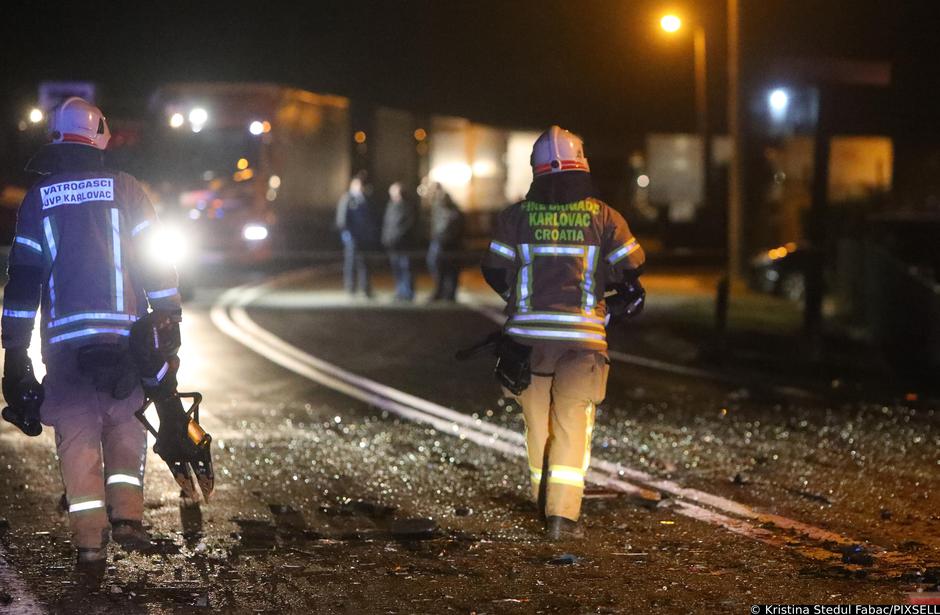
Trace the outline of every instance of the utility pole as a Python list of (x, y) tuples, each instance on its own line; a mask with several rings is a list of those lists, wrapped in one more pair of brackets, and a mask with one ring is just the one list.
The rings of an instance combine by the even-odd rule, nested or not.
[(728, 122), (729, 132), (732, 142), (732, 152), (729, 170), (729, 185), (727, 217), (727, 275), (732, 283), (743, 275), (741, 258), (742, 250), (741, 242), (744, 189), (744, 148), (745, 144), (744, 125), (744, 107), (740, 101), (741, 86), (740, 69), (740, 0), (727, 0), (728, 39), (727, 43), (728, 65)]
[(826, 247), (828, 207), (828, 194), (830, 147), (832, 128), (832, 113), (831, 86), (818, 84), (818, 112), (814, 148), (814, 165), (810, 222), (807, 233), (812, 245), (810, 263), (805, 275), (804, 330), (813, 357), (819, 359), (822, 347), (822, 325), (823, 321), (822, 308), (825, 289), (824, 278), (824, 251)]

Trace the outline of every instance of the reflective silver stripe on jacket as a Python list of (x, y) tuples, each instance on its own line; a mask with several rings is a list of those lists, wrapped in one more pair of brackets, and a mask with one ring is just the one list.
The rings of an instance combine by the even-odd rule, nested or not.
[(607, 256), (607, 259), (610, 264), (615, 264), (636, 250), (640, 247), (636, 238), (633, 238), (616, 250)]
[(535, 246), (532, 252), (536, 255), (551, 255), (574, 256), (582, 256), (585, 252), (585, 247), (571, 246)]
[(83, 312), (56, 319), (49, 322), (47, 326), (48, 329), (58, 328), (72, 323), (88, 321), (102, 321), (125, 322), (132, 323), (137, 321), (137, 316), (124, 313), (102, 312)]
[(530, 329), (511, 326), (505, 330), (507, 334), (525, 337), (548, 339), (575, 340), (584, 340), (606, 342), (605, 334), (595, 333), (574, 330), (549, 329), (545, 328)]
[[(50, 252), (51, 262), (54, 263), (57, 256), (57, 249), (50, 219), (48, 217), (43, 219), (43, 226), (47, 244)], [(55, 292), (54, 277), (50, 269), (48, 287), (50, 302), (49, 316), (55, 318)]]
[(18, 318), (29, 319), (35, 319), (37, 312), (36, 310), (22, 310), (4, 309), (2, 313), (4, 317)]
[(72, 339), (94, 335), (105, 334), (112, 334), (126, 337), (130, 335), (130, 331), (126, 329), (106, 328), (88, 328), (86, 329), (66, 333), (52, 337), (49, 341), (50, 344), (58, 343)]
[(123, 311), (124, 307), (124, 279), (121, 247), (120, 224), (120, 213), (118, 209), (114, 208), (111, 212), (112, 237), (115, 275), (115, 307), (116, 311)]
[(42, 252), (42, 247), (40, 243), (31, 239), (21, 236), (17, 236), (15, 241), (41, 254)]
[(171, 288), (169, 289), (160, 290), (158, 291), (148, 292), (147, 295), (149, 299), (156, 299), (170, 297), (178, 294), (178, 288)]
[(604, 320), (602, 317), (573, 314), (550, 313), (544, 312), (531, 312), (524, 314), (517, 314), (510, 317), (510, 321), (521, 322), (550, 322), (580, 324), (595, 325), (603, 325)]
[(492, 239), (489, 247), (490, 251), (498, 255), (514, 261), (516, 256), (515, 250), (512, 247)]

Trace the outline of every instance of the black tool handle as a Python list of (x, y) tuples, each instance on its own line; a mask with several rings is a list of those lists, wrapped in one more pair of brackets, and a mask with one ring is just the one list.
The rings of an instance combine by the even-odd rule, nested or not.
[(459, 350), (455, 353), (455, 359), (462, 361), (473, 357), (488, 349), (496, 348), (502, 338), (503, 334), (501, 329), (490, 334), (483, 340), (467, 348)]

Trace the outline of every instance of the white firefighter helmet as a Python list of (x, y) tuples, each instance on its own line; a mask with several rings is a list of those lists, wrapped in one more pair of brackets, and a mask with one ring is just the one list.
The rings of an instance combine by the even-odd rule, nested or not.
[(99, 108), (78, 97), (69, 97), (54, 109), (50, 126), (50, 134), (53, 143), (76, 143), (91, 146), (101, 150), (106, 148), (111, 136), (106, 120)]
[(553, 125), (539, 136), (533, 147), (530, 161), (535, 177), (547, 174), (571, 171), (590, 172), (588, 161), (584, 154), (582, 139), (569, 131)]

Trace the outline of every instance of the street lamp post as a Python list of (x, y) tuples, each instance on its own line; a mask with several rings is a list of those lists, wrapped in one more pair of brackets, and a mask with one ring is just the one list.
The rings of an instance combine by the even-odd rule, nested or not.
[(728, 181), (727, 230), (727, 252), (728, 275), (731, 280), (740, 278), (743, 272), (741, 254), (742, 215), (744, 194), (744, 163), (743, 159), (744, 145), (745, 112), (740, 102), (741, 83), (740, 64), (740, 23), (741, 11), (740, 0), (727, 0), (727, 68), (728, 72), (727, 113), (728, 130), (732, 143), (732, 154), (729, 167)]
[(703, 26), (697, 25), (693, 33), (696, 111), (697, 128), (702, 142), (702, 211), (707, 213), (710, 202), (710, 197), (712, 170), (712, 154), (708, 96), (706, 31)]
[[(701, 206), (703, 211), (708, 209), (711, 180), (711, 168), (712, 164), (711, 145), (711, 138), (708, 103), (707, 56), (707, 47), (706, 32), (703, 25), (697, 23), (693, 30), (694, 70), (695, 82), (695, 104), (696, 128), (701, 140), (702, 150), (702, 195)], [(678, 32), (682, 27), (682, 19), (676, 15), (668, 14), (661, 18), (660, 23), (661, 28), (668, 33)]]
[[(739, 101), (740, 85), (740, 59), (739, 55), (740, 39), (740, 0), (726, 0), (728, 27), (728, 93), (727, 98), (728, 128), (732, 143), (732, 153), (729, 167), (728, 184), (726, 258), (726, 274), (719, 283), (717, 290), (715, 317), (720, 346), (724, 344), (724, 333), (727, 323), (730, 288), (742, 275), (741, 245), (743, 188), (744, 184), (743, 141), (744, 113)], [(707, 207), (709, 200), (712, 154), (707, 89), (707, 48), (706, 31), (700, 23), (694, 30), (693, 39), (695, 58), (695, 76), (697, 128), (702, 140), (703, 191), (702, 202), (703, 210)], [(681, 27), (681, 19), (674, 15), (665, 15), (659, 23), (666, 32), (677, 32)]]

